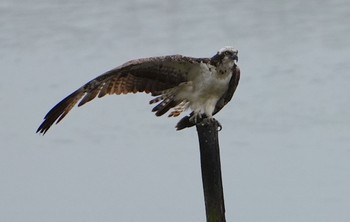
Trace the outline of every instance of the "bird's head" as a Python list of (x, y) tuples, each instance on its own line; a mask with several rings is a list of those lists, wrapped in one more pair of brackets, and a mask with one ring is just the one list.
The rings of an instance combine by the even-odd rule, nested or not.
[(211, 62), (214, 64), (218, 65), (220, 64), (235, 65), (238, 61), (238, 50), (230, 46), (226, 46), (221, 49), (211, 58)]

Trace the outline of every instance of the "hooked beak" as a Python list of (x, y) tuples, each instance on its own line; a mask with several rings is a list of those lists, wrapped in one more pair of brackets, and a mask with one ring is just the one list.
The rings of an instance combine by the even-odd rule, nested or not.
[(238, 57), (237, 53), (236, 53), (232, 55), (231, 58), (234, 62), (236, 64), (238, 61)]

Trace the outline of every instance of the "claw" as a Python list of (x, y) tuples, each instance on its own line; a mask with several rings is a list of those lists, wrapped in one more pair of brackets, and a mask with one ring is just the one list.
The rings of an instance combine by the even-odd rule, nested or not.
[(221, 131), (223, 127), (222, 127), (221, 123), (214, 118), (203, 118), (205, 119), (201, 119), (203, 120), (199, 122), (200, 124), (204, 126), (205, 125), (211, 124), (212, 122), (216, 122), (216, 123), (218, 127), (218, 129), (216, 130)]
[(218, 131), (221, 131), (223, 127), (222, 126), (220, 122), (214, 119), (217, 123), (218, 127)]

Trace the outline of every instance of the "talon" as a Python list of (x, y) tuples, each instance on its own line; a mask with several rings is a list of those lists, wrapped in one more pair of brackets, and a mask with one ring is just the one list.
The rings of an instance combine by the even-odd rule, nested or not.
[(216, 120), (216, 121), (218, 125), (218, 131), (221, 131), (222, 130), (222, 126), (220, 122)]
[(221, 131), (223, 127), (222, 127), (221, 123), (214, 118), (203, 118), (205, 119), (201, 119), (203, 120), (201, 121), (197, 124), (201, 124), (202, 126), (210, 124), (214, 122), (216, 123), (218, 128), (216, 129), (219, 131)]
[(218, 127), (218, 131), (221, 131), (222, 130), (222, 126), (220, 122), (214, 118), (213, 117), (211, 121), (216, 122), (216, 123)]

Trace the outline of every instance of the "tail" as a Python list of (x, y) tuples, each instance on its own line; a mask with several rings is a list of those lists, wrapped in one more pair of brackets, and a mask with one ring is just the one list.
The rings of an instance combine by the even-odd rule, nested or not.
[(193, 112), (188, 116), (186, 116), (181, 119), (177, 124), (175, 128), (177, 129), (175, 130), (180, 130), (194, 126), (195, 124), (194, 122), (189, 119), (193, 116), (194, 113)]

